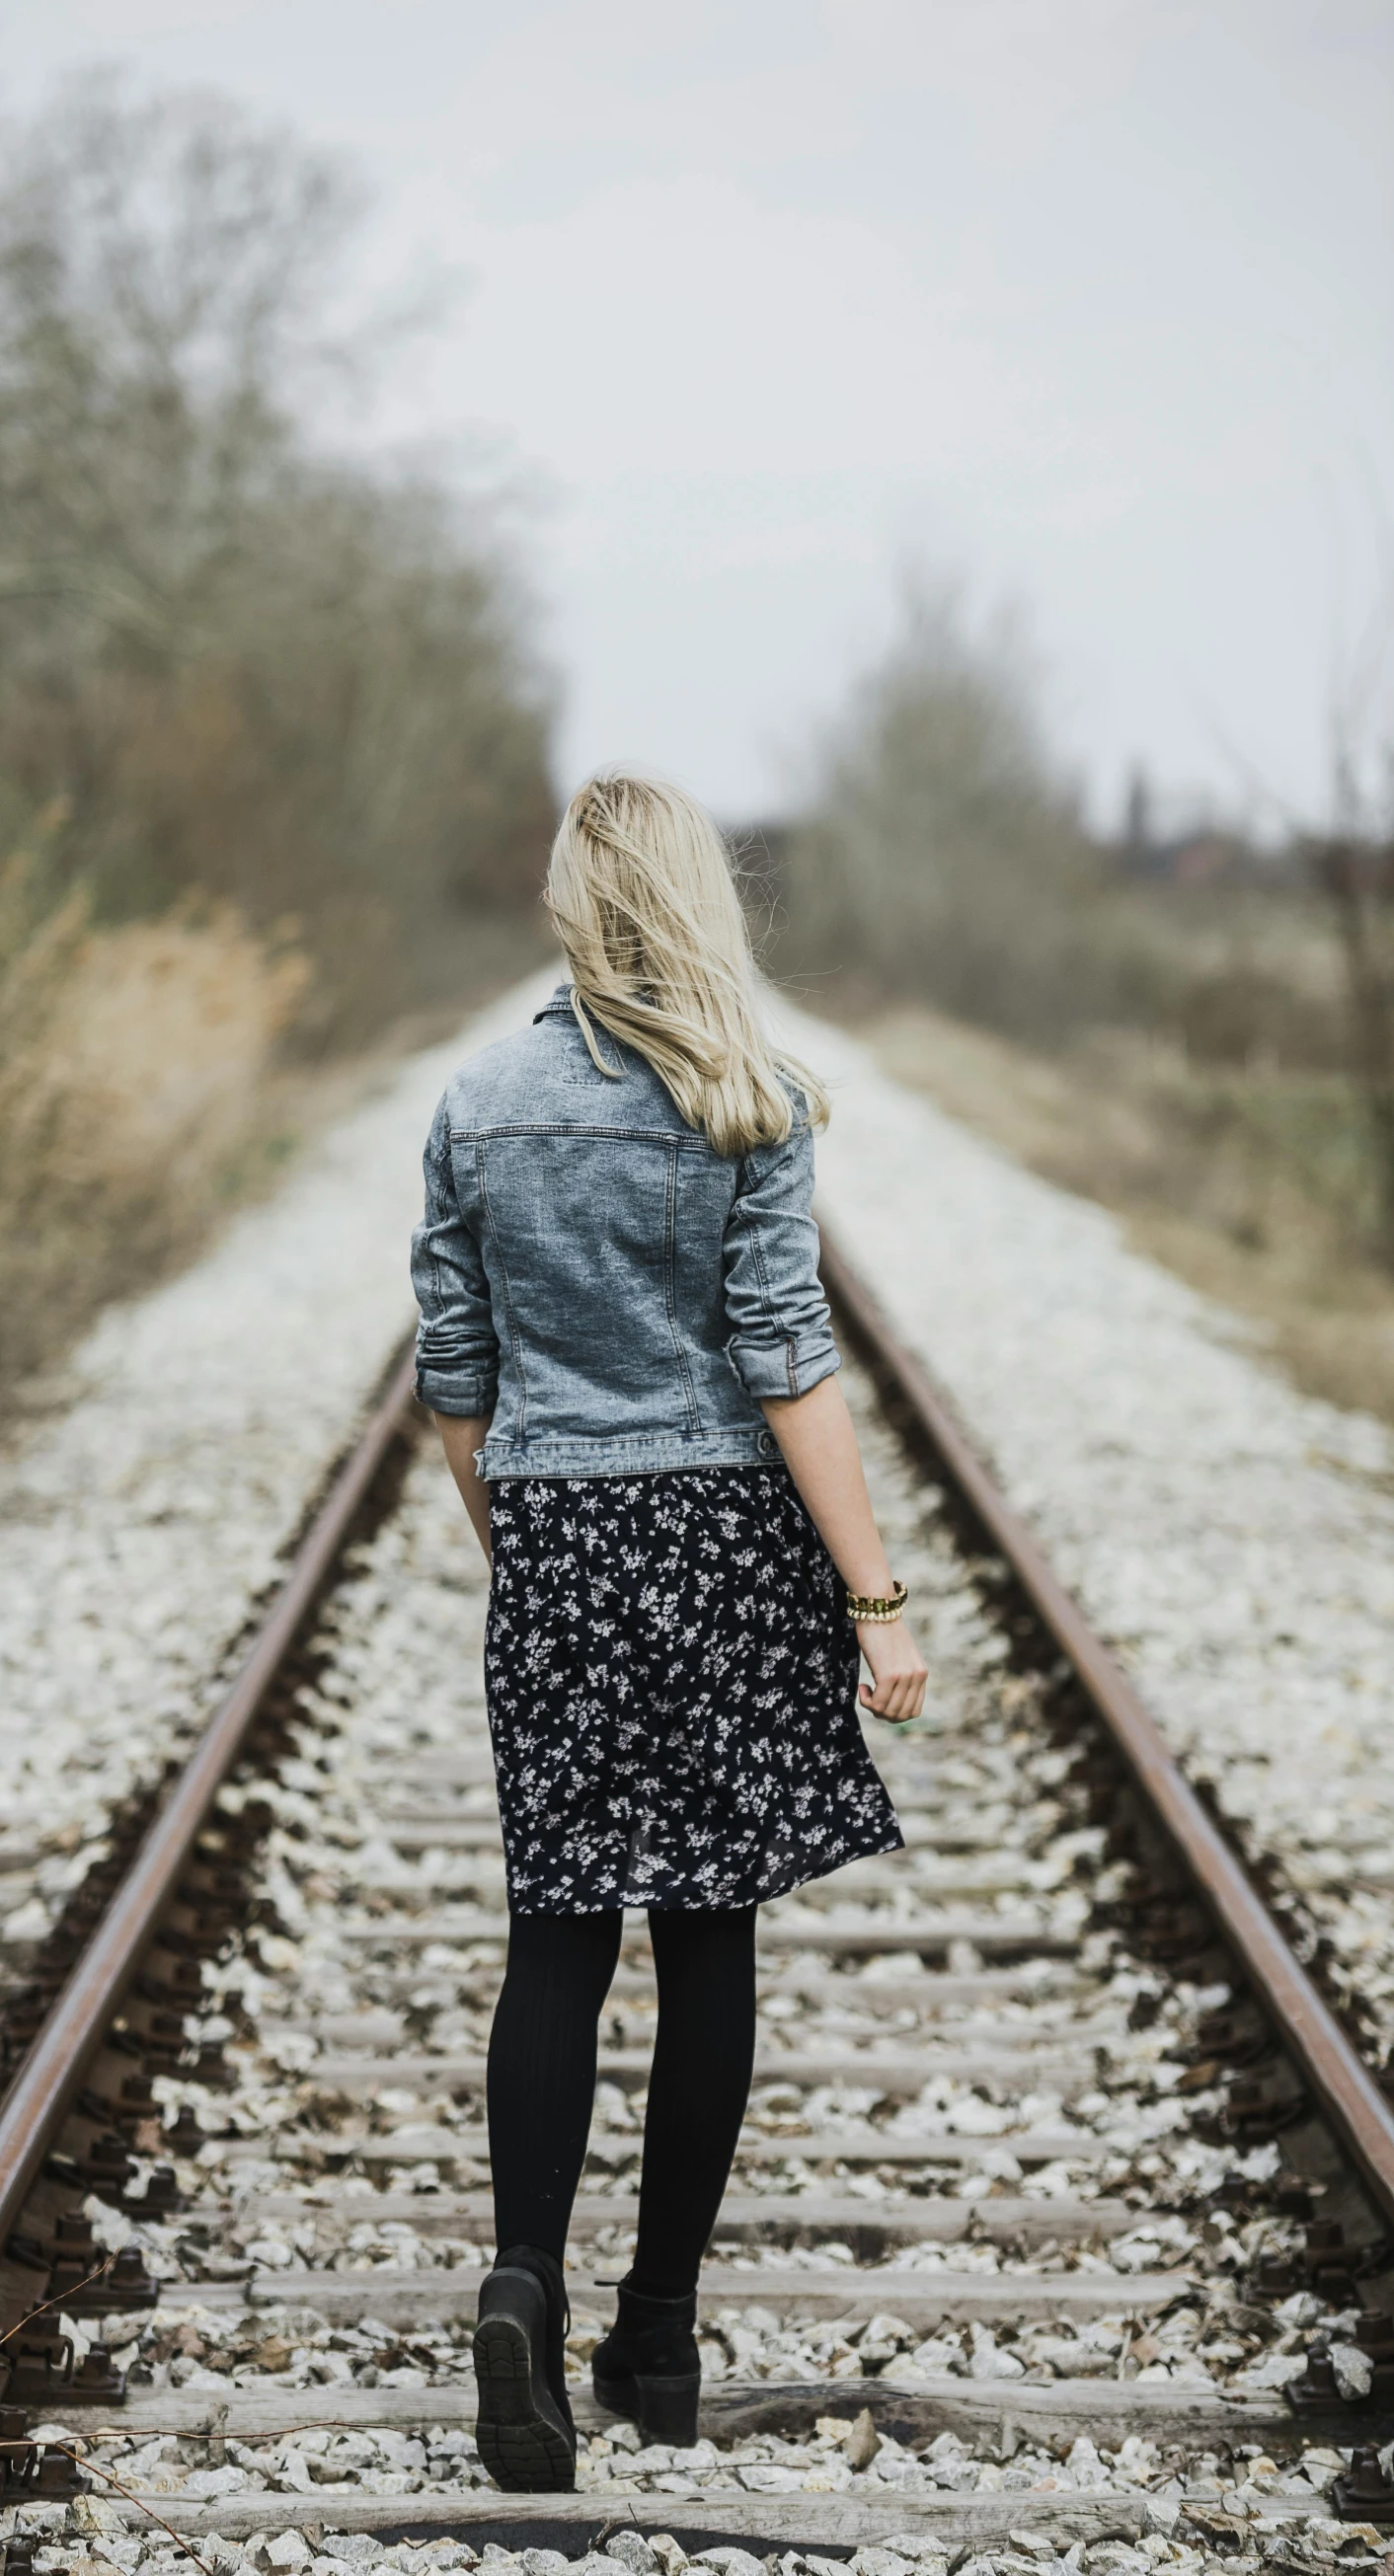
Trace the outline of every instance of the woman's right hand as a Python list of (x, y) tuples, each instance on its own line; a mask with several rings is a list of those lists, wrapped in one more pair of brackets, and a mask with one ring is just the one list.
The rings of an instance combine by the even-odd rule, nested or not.
[(859, 1688), (860, 1703), (871, 1713), (891, 1723), (903, 1723), (922, 1714), (928, 1671), (904, 1616), (893, 1622), (857, 1622), (857, 1635), (862, 1654), (872, 1673), (872, 1682), (861, 1681)]

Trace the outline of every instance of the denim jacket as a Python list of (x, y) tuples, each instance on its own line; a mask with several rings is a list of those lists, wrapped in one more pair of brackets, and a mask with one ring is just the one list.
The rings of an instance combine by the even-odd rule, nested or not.
[(789, 1140), (726, 1160), (684, 1119), (660, 1078), (640, 1055), (598, 1030), (598, 1042), (620, 1078), (603, 1076), (592, 1060), (562, 984), (530, 1028), (466, 1061), (445, 1090), (425, 1152), (426, 1212), (413, 1238), (413, 1280), (420, 1311), (417, 1390), (438, 1413), (493, 1417), (482, 1457), (486, 1477), (576, 1476), (761, 1463), (779, 1454), (756, 1399), (799, 1396), (840, 1365), (818, 1276), (811, 1134), (799, 1107)]

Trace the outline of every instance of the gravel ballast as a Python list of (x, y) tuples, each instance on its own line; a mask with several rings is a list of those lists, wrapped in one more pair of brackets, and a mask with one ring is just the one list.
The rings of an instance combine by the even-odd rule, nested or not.
[[(1005, 1641), (941, 1515), (851, 1367), (846, 1378), (886, 1539), (916, 1590), (936, 1715), (918, 1731), (868, 1730), (909, 1831), (910, 1850), (766, 1908), (765, 1926), (796, 1935), (765, 1967), (756, 2089), (737, 2155), (737, 2188), (772, 2208), (827, 2195), (829, 2165), (857, 2233), (894, 2214), (901, 2241), (860, 2257), (821, 2222), (811, 2250), (717, 2237), (704, 2280), (701, 2353), (711, 2407), (691, 2448), (660, 2447), (587, 2405), (587, 2360), (610, 2315), (607, 2281), (629, 2261), (653, 1999), (637, 1925), (607, 2015), (584, 2220), (572, 2242), (570, 2362), (583, 2433), (568, 2540), (627, 2523), (727, 2576), (713, 2532), (806, 2576), (835, 2543), (863, 2542), (862, 2576), (901, 2576), (982, 2550), (984, 2573), (1074, 2551), (1073, 2576), (1112, 2576), (1122, 2535), (1146, 2570), (1200, 2565), (1197, 2535), (1215, 2526), (1249, 2571), (1274, 2563), (1309, 2569), (1339, 2453), (1297, 2448), (1274, 2392), (1302, 2367), (1296, 2317), (1256, 2310), (1238, 2294), (1255, 2261), (1285, 2249), (1283, 2224), (1259, 2214), (1205, 2232), (1179, 2213), (1242, 2161), (1192, 2131), (1220, 2094), (1179, 2090), (1196, 2010), (1226, 1990), (1166, 1989), (1089, 1920), (1120, 1870), (1099, 1877), (1103, 1825), (1078, 1822), (1071, 1757), (1043, 1721), (1049, 1686), (1011, 1669)], [(481, 1893), (498, 1875), (480, 1682), (485, 1573), (436, 1443), (425, 1434), (385, 1522), (353, 1550), (330, 1598), (274, 1774), (230, 1782), (218, 1812), (268, 1808), (244, 1945), (203, 1972), (226, 2081), (156, 2077), (157, 2098), (192, 2111), (206, 2143), (179, 2156), (182, 2209), (137, 2227), (160, 2301), (104, 2327), (130, 2401), (84, 2456), (98, 2487), (54, 2519), (57, 2540), (131, 2543), (162, 2565), (159, 2513), (221, 2570), (333, 2557), (329, 2534), (388, 2548), (403, 2524), (479, 2548), (538, 2515), (492, 2490), (474, 2443), (469, 2337), (487, 2233), (458, 2195), (485, 2182), (479, 2081), (506, 1926), (481, 1932)], [(986, 1926), (1009, 1913), (1031, 1956), (1013, 1997), (982, 1988), (982, 1957), (960, 1940), (949, 1991), (929, 1992), (906, 1942), (943, 1915), (946, 1873)], [(819, 1892), (875, 1950), (839, 1970), (800, 1943), (820, 1926)], [(1207, 2404), (1215, 2451), (1185, 2438), (1172, 2403)], [(469, 1891), (475, 1929), (450, 1941), (442, 1903)], [(93, 2205), (105, 2241), (127, 2238), (132, 2217)], [(423, 1912), (439, 1927), (424, 1949), (402, 1943)], [(843, 2162), (851, 2138), (877, 2139), (870, 2164)], [(1096, 2204), (1120, 2222), (1101, 2243), (1088, 2218)], [(951, 2251), (934, 2234), (944, 2218), (965, 2221)], [(1261, 2179), (1274, 2149), (1241, 2160)], [(58, 2412), (49, 2437), (84, 2431)], [(1236, 2398), (1260, 2416), (1216, 2414)], [(831, 2081), (808, 2061), (836, 2054)]]

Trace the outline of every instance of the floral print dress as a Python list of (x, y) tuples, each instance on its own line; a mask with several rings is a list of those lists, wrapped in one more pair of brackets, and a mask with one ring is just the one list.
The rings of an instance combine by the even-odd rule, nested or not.
[(578, 1478), (498, 1479), (490, 1483), (493, 1571), (486, 1645), (486, 1687), (511, 1909), (525, 1913), (574, 1913), (650, 1905), (692, 1909), (745, 1906), (775, 1896), (855, 1859), (902, 1847), (896, 1816), (863, 1739), (856, 1694), (860, 1658), (840, 1579), (783, 1465)]

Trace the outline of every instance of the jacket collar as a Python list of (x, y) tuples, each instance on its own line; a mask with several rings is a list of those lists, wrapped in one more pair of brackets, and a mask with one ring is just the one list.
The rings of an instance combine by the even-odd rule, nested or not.
[(543, 1009), (534, 1015), (533, 1025), (550, 1018), (574, 1020), (571, 1004), (572, 985), (564, 980), (556, 989)]

